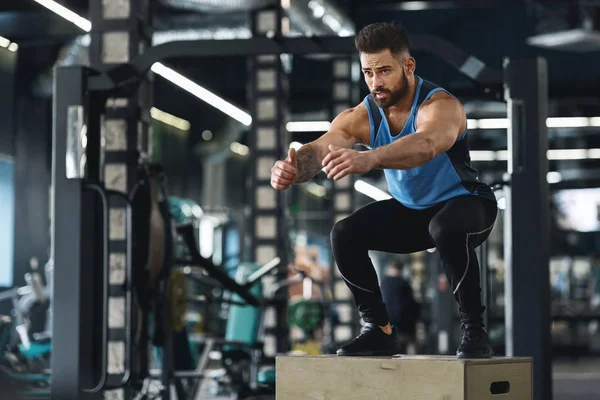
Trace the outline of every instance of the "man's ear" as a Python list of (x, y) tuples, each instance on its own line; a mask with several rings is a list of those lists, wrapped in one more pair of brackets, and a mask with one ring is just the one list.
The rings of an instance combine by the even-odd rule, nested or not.
[(409, 57), (405, 60), (404, 65), (405, 73), (408, 75), (413, 74), (416, 68), (416, 61), (413, 57)]

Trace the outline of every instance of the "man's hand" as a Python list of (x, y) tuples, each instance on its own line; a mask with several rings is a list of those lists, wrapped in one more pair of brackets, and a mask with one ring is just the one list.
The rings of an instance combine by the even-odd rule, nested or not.
[(375, 168), (375, 162), (368, 152), (360, 152), (355, 150), (340, 148), (333, 145), (329, 145), (330, 153), (325, 156), (322, 163), (323, 166), (328, 178), (331, 179), (338, 180), (349, 174), (364, 174)]
[(295, 148), (290, 148), (286, 159), (277, 161), (271, 170), (271, 183), (272, 187), (278, 190), (286, 190), (295, 182), (298, 177), (298, 173)]

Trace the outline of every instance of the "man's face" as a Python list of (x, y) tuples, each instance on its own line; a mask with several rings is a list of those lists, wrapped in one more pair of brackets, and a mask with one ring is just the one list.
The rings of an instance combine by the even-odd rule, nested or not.
[[(405, 69), (406, 66), (412, 72), (412, 65), (413, 61), (410, 57), (402, 62), (397, 58), (392, 55), (388, 49), (378, 53), (361, 53), (360, 57), (365, 80), (376, 103), (380, 107), (385, 109), (395, 104), (405, 97), (408, 93), (408, 81)], [(408, 63), (405, 67), (404, 63)]]

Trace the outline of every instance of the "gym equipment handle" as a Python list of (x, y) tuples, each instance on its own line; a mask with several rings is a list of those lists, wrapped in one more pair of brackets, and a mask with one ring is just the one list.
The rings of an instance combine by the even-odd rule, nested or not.
[[(103, 280), (102, 315), (101, 370), (101, 376), (96, 386), (90, 389), (81, 389), (85, 392), (97, 393), (103, 390), (107, 390), (116, 389), (125, 386), (129, 381), (131, 376), (132, 362), (132, 353), (131, 332), (132, 334), (131, 310), (133, 306), (131, 282), (132, 274), (132, 215), (131, 204), (126, 196), (119, 192), (104, 189), (102, 186), (95, 184), (86, 184), (85, 188), (96, 192), (99, 196), (101, 200), (102, 210), (102, 236), (103, 248), (102, 252), (103, 264)], [(123, 376), (118, 385), (108, 385), (108, 340), (109, 318), (109, 301), (110, 267), (109, 250), (110, 240), (109, 215), (110, 210), (108, 198), (112, 196), (119, 197), (125, 201), (126, 207), (126, 236), (127, 240), (126, 249), (126, 274), (125, 278), (126, 286), (126, 301), (125, 310), (126, 314), (125, 319), (126, 326), (125, 349), (125, 368)]]
[(108, 290), (109, 268), (109, 206), (107, 196), (103, 188), (95, 184), (86, 184), (85, 188), (96, 192), (99, 196), (101, 200), (102, 210), (102, 231), (103, 229), (102, 240), (103, 249), (102, 251), (104, 284), (103, 289), (102, 306), (102, 336), (101, 349), (101, 376), (99, 381), (96, 386), (90, 389), (82, 389), (82, 391), (95, 393), (99, 392), (105, 388), (107, 383), (108, 345)]
[(185, 264), (197, 266), (205, 270), (209, 276), (217, 280), (224, 288), (237, 294), (251, 306), (259, 307), (261, 303), (258, 298), (251, 293), (248, 288), (244, 287), (234, 280), (223, 270), (219, 268), (210, 260), (201, 256), (197, 247), (193, 231), (193, 226), (189, 224), (177, 226), (177, 232), (181, 235), (188, 250), (191, 260), (176, 260), (176, 264)]
[(276, 257), (265, 264), (249, 276), (246, 283), (243, 285), (247, 288), (251, 287), (259, 280), (264, 276), (270, 272), (281, 263), (281, 257)]

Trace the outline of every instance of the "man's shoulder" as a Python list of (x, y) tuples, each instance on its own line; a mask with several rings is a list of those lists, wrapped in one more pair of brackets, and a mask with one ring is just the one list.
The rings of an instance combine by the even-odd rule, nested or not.
[(439, 105), (446, 104), (461, 104), (459, 100), (454, 96), (444, 89), (441, 89), (432, 94), (429, 98), (422, 103), (420, 108), (424, 108), (433, 104)]
[(350, 107), (338, 114), (333, 123), (336, 128), (344, 130), (354, 137), (362, 143), (368, 144), (370, 135), (370, 126), (368, 112), (364, 104), (361, 103), (355, 106)]
[(455, 97), (446, 91), (444, 90), (439, 90), (434, 93), (425, 101), (419, 106), (419, 111), (418, 118), (420, 119), (432, 117), (440, 114), (449, 112), (459, 118), (464, 118), (464, 109), (461, 102)]
[(346, 109), (339, 114), (339, 116), (345, 119), (353, 119), (356, 123), (356, 120), (361, 119), (368, 118), (368, 111), (363, 102)]

